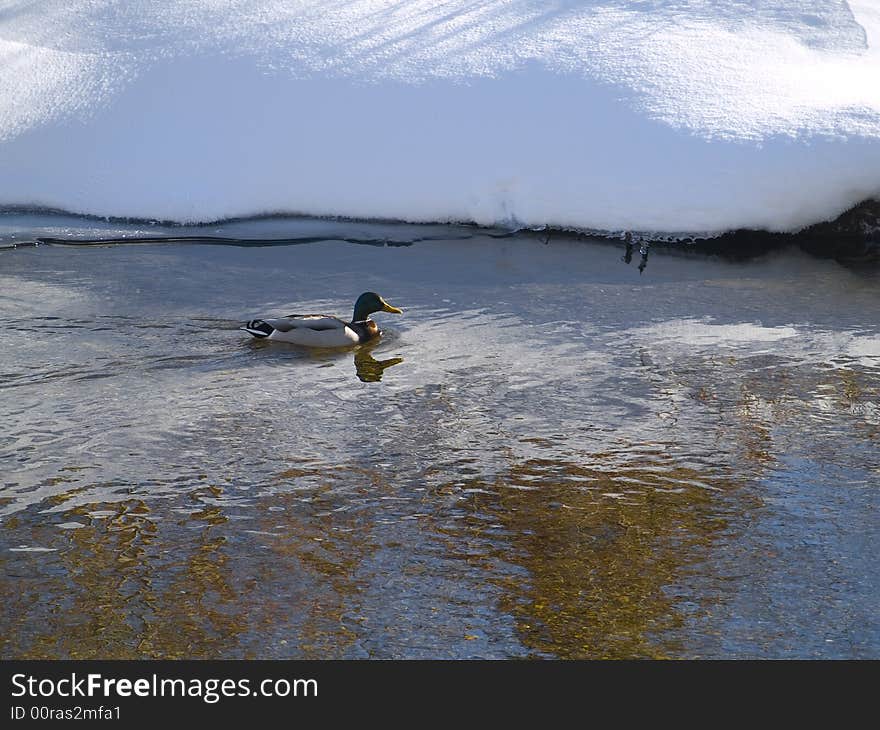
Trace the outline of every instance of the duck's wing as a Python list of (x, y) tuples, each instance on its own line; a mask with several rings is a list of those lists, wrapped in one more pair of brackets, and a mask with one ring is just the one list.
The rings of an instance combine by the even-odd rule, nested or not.
[(266, 319), (261, 320), (272, 327), (272, 328), (281, 332), (288, 332), (300, 329), (318, 332), (338, 330), (345, 330), (346, 324), (344, 321), (336, 317), (325, 315), (287, 315), (289, 316), (273, 319)]

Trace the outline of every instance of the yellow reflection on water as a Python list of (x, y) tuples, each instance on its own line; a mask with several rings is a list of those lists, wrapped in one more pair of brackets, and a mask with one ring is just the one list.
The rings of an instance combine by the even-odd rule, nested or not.
[[(133, 499), (118, 503), (80, 505), (65, 514), (83, 525), (64, 532), (69, 542), (58, 554), (59, 565), (40, 581), (35, 592), (25, 591), (4, 596), (21, 616), (33, 615), (42, 600), (56, 604), (28, 644), (12, 654), (22, 658), (197, 658), (223, 655), (235, 639), (247, 614), (246, 600), (231, 585), (223, 548), (224, 538), (212, 534), (210, 528), (226, 521), (219, 508), (208, 507), (195, 511), (180, 525), (191, 530), (192, 540), (186, 545), (165, 546), (146, 503)], [(14, 646), (26, 638), (9, 635), (5, 640)]]
[[(413, 585), (430, 588), (430, 581), (474, 579), (490, 589), (472, 607), (502, 622), (513, 616), (518, 640), (531, 655), (570, 658), (674, 657), (688, 652), (688, 622), (714, 612), (718, 595), (700, 591), (690, 580), (732, 536), (727, 519), (739, 522), (759, 503), (755, 491), (741, 488), (771, 467), (787, 429), (802, 437), (811, 420), (831, 414), (835, 427), (857, 436), (860, 444), (877, 443), (876, 375), (846, 368), (776, 367), (738, 378), (722, 378), (708, 368), (698, 368), (685, 384), (692, 396), (683, 407), (718, 412), (701, 449), (670, 451), (692, 430), (670, 430), (670, 442), (593, 453), (573, 451), (568, 436), (523, 435), (521, 452), (467, 450), (457, 457), (439, 441), (418, 458), (395, 453), (410, 476), (395, 462), (375, 468), (337, 462), (347, 456), (333, 451), (326, 459), (286, 456), (267, 484), (247, 485), (247, 504), (236, 508), (237, 495), (207, 484), (165, 500), (75, 504), (89, 488), (80, 484), (42, 501), (80, 528), (62, 530), (42, 512), (11, 514), (2, 525), (18, 544), (51, 545), (57, 553), (1, 553), (2, 656), (24, 658), (183, 658), (286, 656), (325, 658), (360, 655), (390, 619), (366, 605), (362, 594), (383, 584), (374, 559), (380, 549), (412, 555)], [(425, 545), (392, 543), (380, 524), (391, 519), (417, 519)], [(454, 415), (454, 404), (427, 390), (415, 394), (417, 407), (425, 412), (438, 401)], [(395, 512), (380, 500), (413, 499), (414, 473), (418, 473), (419, 503)], [(468, 638), (468, 627), (449, 624), (435, 635)], [(450, 575), (447, 560), (467, 567), (467, 576)], [(366, 351), (361, 356), (367, 367), (387, 368)], [(440, 558), (425, 546), (438, 539), (445, 547)], [(712, 449), (717, 442), (727, 449), (718, 459)], [(61, 477), (51, 486), (71, 486)]]
[[(359, 623), (359, 597), (365, 581), (357, 575), (363, 562), (378, 546), (372, 538), (373, 523), (355, 509), (348, 509), (352, 499), (358, 500), (349, 493), (344, 502), (336, 502), (329, 480), (310, 497), (320, 509), (305, 511), (296, 493), (279, 493), (271, 499), (272, 511), (265, 511), (259, 523), (264, 531), (263, 544), (269, 553), (268, 564), (287, 566), (287, 579), (292, 581), (286, 592), (286, 600), (264, 610), (264, 621), (290, 624), (291, 615), (297, 617), (290, 635), (281, 640), (294, 648), (299, 659), (342, 658), (359, 637), (353, 627)], [(360, 492), (365, 495), (371, 493), (375, 476), (364, 470), (342, 470), (349, 473), (345, 477), (361, 482)], [(316, 476), (311, 470), (295, 470), (301, 475)]]
[[(93, 525), (67, 531), (70, 547), (58, 555), (63, 572), (54, 569), (34, 593), (27, 590), (9, 598), (24, 615), (34, 612), (41, 601), (50, 600), (55, 602), (48, 621), (37, 630), (32, 643), (21, 658), (82, 658), (104, 656), (107, 646), (114, 646), (114, 656), (125, 658), (134, 657), (137, 631), (128, 605), (139, 602), (141, 591), (149, 589), (149, 562), (145, 557), (155, 537), (155, 526), (149, 518), (149, 508), (140, 500), (130, 500), (112, 505), (113, 514), (102, 520), (93, 520)], [(67, 513), (71, 518), (89, 522), (88, 508), (78, 507)]]
[(665, 463), (658, 469), (623, 468), (604, 470), (583, 467), (563, 460), (544, 458), (513, 465), (501, 479), (481, 486), (498, 498), (483, 498), (479, 511), (491, 512), (494, 521), (505, 529), (507, 546), (496, 557), (525, 568), (530, 578), (504, 577), (493, 581), (504, 591), (500, 609), (515, 615), (521, 641), (537, 654), (567, 658), (659, 658), (674, 655), (682, 647), (661, 637), (663, 632), (681, 625), (683, 619), (673, 587), (690, 565), (705, 557), (710, 546), (727, 524), (718, 516), (717, 491), (729, 489), (729, 485), (706, 481), (704, 475)]
[[(370, 539), (370, 526), (356, 510), (349, 511), (333, 494), (333, 480), (359, 480), (364, 495), (383, 489), (369, 470), (343, 468), (337, 474), (308, 466), (281, 471), (279, 484), (300, 478), (322, 478), (327, 482), (311, 492), (308, 500), (321, 508), (304, 510), (298, 492), (267, 493), (247, 508), (254, 518), (231, 523), (228, 507), (222, 504), (223, 490), (209, 485), (189, 492), (190, 507), (170, 525), (168, 512), (155, 522), (148, 504), (134, 498), (120, 503), (78, 505), (64, 514), (66, 521), (76, 520), (80, 527), (61, 531), (50, 524), (37, 529), (31, 542), (45, 544), (60, 533), (63, 549), (50, 553), (57, 562), (48, 570), (44, 562), (35, 567), (33, 582), (28, 573), (16, 574), (3, 557), (7, 580), (0, 583), (5, 615), (2, 655), (23, 658), (188, 658), (284, 656), (323, 658), (342, 656), (357, 637), (348, 624), (357, 624), (358, 568), (375, 546)], [(229, 540), (240, 536), (245, 530), (255, 541), (230, 546)], [(28, 529), (13, 516), (5, 522), (6, 529)], [(70, 499), (69, 493), (54, 500), (60, 504)]]

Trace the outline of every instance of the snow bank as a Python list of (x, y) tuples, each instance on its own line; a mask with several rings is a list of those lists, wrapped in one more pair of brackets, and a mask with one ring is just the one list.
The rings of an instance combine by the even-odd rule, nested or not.
[(196, 222), (274, 212), (419, 221), (473, 221), (484, 224), (552, 225), (605, 230), (704, 232), (744, 227), (791, 231), (834, 216), (865, 198), (880, 196), (880, 6), (873, 0), (742, 0), (734, 4), (700, 0), (606, 0), (599, 2), (500, 0), (298, 2), (237, 0), (50, 1), (30, 4), (0, 2), (0, 205), (43, 206), (90, 214)]

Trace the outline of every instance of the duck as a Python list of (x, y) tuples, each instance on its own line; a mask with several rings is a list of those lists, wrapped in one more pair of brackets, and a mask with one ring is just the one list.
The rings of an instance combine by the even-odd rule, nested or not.
[(377, 338), (381, 333), (377, 323), (368, 317), (375, 312), (383, 312), (402, 314), (403, 310), (391, 305), (375, 292), (363, 292), (355, 302), (352, 320), (347, 322), (335, 316), (322, 314), (295, 314), (273, 319), (253, 319), (240, 328), (258, 339), (291, 343), (311, 347), (347, 347), (363, 344)]

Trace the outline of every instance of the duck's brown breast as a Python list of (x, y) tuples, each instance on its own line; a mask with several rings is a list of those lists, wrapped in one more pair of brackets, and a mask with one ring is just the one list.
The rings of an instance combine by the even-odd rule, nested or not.
[(361, 341), (365, 341), (374, 338), (380, 334), (379, 328), (375, 321), (368, 319), (364, 321), (352, 322), (350, 326), (358, 335)]

